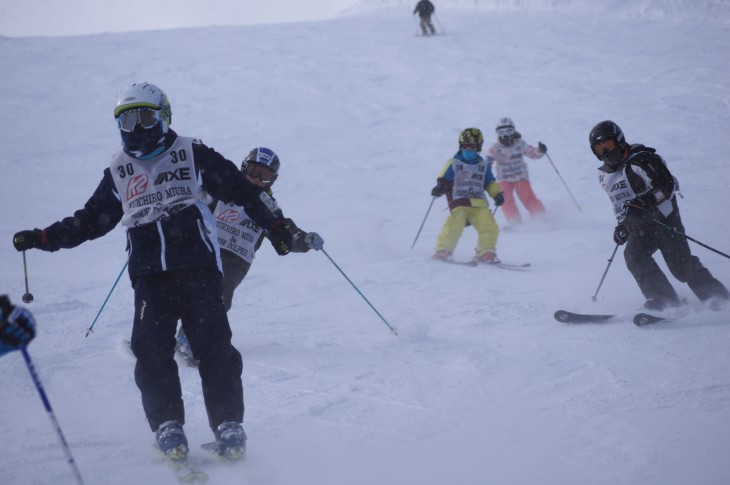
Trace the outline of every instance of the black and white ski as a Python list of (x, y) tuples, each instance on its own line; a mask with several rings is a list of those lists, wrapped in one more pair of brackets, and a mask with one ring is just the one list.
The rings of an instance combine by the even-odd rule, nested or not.
[(605, 322), (614, 319), (617, 315), (609, 314), (583, 314), (575, 313), (564, 310), (559, 310), (554, 313), (554, 318), (561, 323), (594, 323)]
[(638, 326), (643, 326), (664, 321), (670, 320), (672, 318), (666, 317), (662, 317), (648, 314), (644, 313), (637, 313), (633, 318), (633, 323)]
[[(621, 318), (619, 315), (611, 314), (583, 314), (575, 313), (563, 310), (559, 310), (554, 313), (554, 318), (561, 323), (596, 323), (612, 321)], [(638, 326), (642, 326), (665, 321), (671, 320), (671, 318), (652, 315), (645, 313), (636, 313), (632, 319), (634, 324)]]

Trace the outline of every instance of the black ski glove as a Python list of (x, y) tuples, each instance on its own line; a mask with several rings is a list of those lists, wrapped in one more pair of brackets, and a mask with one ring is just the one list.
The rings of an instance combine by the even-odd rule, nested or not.
[(636, 216), (641, 216), (645, 214), (646, 210), (654, 206), (655, 200), (653, 195), (650, 191), (649, 193), (639, 196), (631, 200), (624, 203), (624, 207), (627, 215)]
[(547, 146), (541, 142), (539, 142), (538, 145), (538, 151), (543, 154), (547, 152)]
[(431, 195), (434, 197), (438, 197), (442, 196), (446, 193), (446, 189), (443, 185), (439, 184), (437, 184), (437, 185), (433, 187), (431, 191)]
[(294, 233), (290, 252), (305, 253), (311, 249), (320, 250), (323, 248), (324, 242), (320, 235), (315, 232), (306, 232), (298, 228)]
[(628, 232), (622, 224), (620, 224), (615, 227), (613, 235), (613, 239), (616, 244), (621, 245), (625, 244), (628, 239)]
[(35, 337), (35, 321), (31, 313), (27, 309), (13, 306), (5, 294), (0, 297), (0, 311), (1, 315), (0, 328), (0, 352), (18, 349), (28, 344)]
[(13, 238), (13, 245), (17, 251), (24, 251), (35, 248), (41, 248), (46, 245), (47, 241), (45, 241), (45, 234), (43, 230), (39, 229), (35, 229), (33, 230), (25, 230), (16, 233)]
[(294, 241), (294, 237), (298, 229), (292, 220), (287, 218), (288, 219), (277, 219), (269, 230), (269, 238), (278, 255), (287, 255), (292, 249)]
[(496, 206), (498, 207), (504, 204), (505, 198), (504, 200), (504, 196), (502, 192), (498, 192), (494, 197), (493, 199), (495, 203)]

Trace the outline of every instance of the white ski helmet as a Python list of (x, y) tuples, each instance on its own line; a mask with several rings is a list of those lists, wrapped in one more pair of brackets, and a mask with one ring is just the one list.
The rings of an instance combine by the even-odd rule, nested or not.
[(504, 117), (499, 120), (496, 126), (495, 131), (499, 136), (503, 136), (507, 135), (508, 136), (514, 134), (515, 130), (515, 125), (512, 119), (508, 117)]
[(159, 111), (160, 120), (163, 133), (167, 133), (171, 120), (171, 107), (168, 99), (166, 95), (160, 88), (153, 84), (145, 82), (135, 83), (124, 89), (118, 94), (114, 111), (114, 117), (116, 118), (125, 111), (137, 108), (150, 108)]

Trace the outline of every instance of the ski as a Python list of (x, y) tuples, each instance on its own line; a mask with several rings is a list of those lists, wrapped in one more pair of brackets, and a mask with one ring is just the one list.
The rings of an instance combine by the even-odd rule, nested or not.
[[(531, 267), (531, 263), (517, 264), (505, 263), (499, 262), (501, 263), (481, 263), (481, 265), (486, 266), (490, 266), (508, 270), (519, 271), (527, 271)], [(477, 260), (465, 261), (448, 260), (444, 260), (436, 259), (439, 261), (450, 264), (457, 265), (472, 267), (480, 266), (480, 264)]]
[(238, 461), (243, 460), (245, 453), (240, 456), (241, 457), (235, 458), (229, 458), (219, 453), (218, 444), (215, 442), (205, 443), (201, 444), (201, 448), (213, 454), (220, 460), (226, 463), (234, 463)]
[(122, 343), (122, 347), (128, 355), (132, 356), (131, 357), (136, 359), (136, 357), (133, 352), (131, 346), (131, 341), (123, 338)]
[(472, 267), (474, 267), (478, 266), (478, 264), (475, 260), (470, 261), (466, 261), (446, 260), (434, 258), (437, 261), (449, 264), (456, 265)]
[(528, 271), (531, 266), (531, 263), (517, 264), (505, 263), (501, 262), (497, 263), (486, 263), (482, 262), (481, 265), (487, 267), (494, 267), (514, 271)]
[(644, 313), (637, 313), (633, 318), (633, 323), (638, 326), (643, 326), (663, 321), (671, 320), (671, 318), (652, 315)]
[(189, 463), (187, 459), (174, 460), (163, 455), (163, 460), (168, 463), (175, 473), (175, 476), (178, 483), (185, 484), (201, 485), (206, 483), (209, 478), (207, 474), (192, 467)]
[(608, 314), (579, 314), (563, 310), (559, 310), (554, 313), (554, 318), (561, 323), (595, 323), (608, 321), (616, 317), (616, 315)]
[(209, 443), (204, 443), (200, 445), (202, 449), (203, 449), (214, 454), (220, 459), (222, 460), (223, 458), (218, 452), (218, 446), (216, 442), (207, 442)]
[(502, 263), (500, 262), (493, 265), (503, 269), (515, 271), (527, 271), (531, 267), (531, 263), (518, 264)]

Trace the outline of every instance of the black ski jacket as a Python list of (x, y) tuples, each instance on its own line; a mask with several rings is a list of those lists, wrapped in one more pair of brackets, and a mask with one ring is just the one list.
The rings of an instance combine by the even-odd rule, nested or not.
[(435, 12), (435, 8), (433, 4), (428, 0), (420, 0), (414, 9), (413, 14), (418, 12), (420, 17), (429, 17)]
[[(629, 152), (624, 162), (614, 169), (604, 163), (598, 170), (608, 173), (612, 173), (619, 170), (624, 170), (628, 182), (635, 194), (640, 197), (649, 195), (660, 191), (666, 198), (671, 200), (675, 213), (677, 209), (675, 193), (678, 189), (676, 178), (672, 175), (662, 157), (657, 154), (655, 149), (641, 144), (632, 144), (629, 148)], [(646, 224), (655, 224), (648, 217), (660, 220), (666, 219), (655, 207), (649, 206), (642, 216), (628, 216), (624, 225), (635, 230)], [(648, 181), (638, 174), (634, 168), (640, 169), (649, 177)]]

